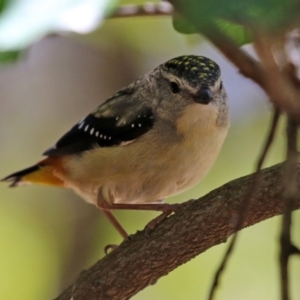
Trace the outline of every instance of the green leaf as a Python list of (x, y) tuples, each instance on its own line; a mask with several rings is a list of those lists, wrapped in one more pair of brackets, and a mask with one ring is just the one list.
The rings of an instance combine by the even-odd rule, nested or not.
[(7, 51), (5, 52), (0, 52), (0, 64), (6, 63), (10, 63), (14, 62), (18, 59), (20, 55), (20, 51)]
[(178, 32), (180, 33), (187, 34), (191, 34), (198, 33), (198, 31), (195, 26), (180, 15), (176, 13), (173, 16), (172, 20), (174, 29)]
[(229, 36), (240, 46), (252, 42), (252, 36), (250, 30), (249, 30), (241, 25), (236, 24), (222, 19), (215, 19), (215, 24), (218, 26), (220, 30)]
[[(251, 43), (252, 39), (252, 37), (249, 30), (248, 30), (242, 26), (219, 18), (215, 18), (214, 23), (218, 26), (220, 30), (231, 37), (237, 44), (241, 46), (248, 43)], [(191, 23), (178, 14), (177, 14), (173, 16), (173, 26), (175, 30), (181, 33), (186, 34), (194, 34), (199, 32), (195, 26)]]
[(291, 28), (297, 24), (299, 18), (300, 4), (300, 0), (291, 0), (287, 1), (277, 0), (216, 0), (212, 1), (202, 0), (177, 0), (178, 5), (183, 10), (176, 12), (184, 16), (184, 18), (176, 13), (173, 18), (174, 29), (185, 34), (200, 32), (196, 28), (201, 29), (201, 24), (207, 25), (207, 22), (216, 24), (221, 30), (230, 36), (240, 45), (251, 42), (251, 38), (249, 24), (258, 31), (262, 30), (271, 32), (276, 34), (280, 30), (287, 28)]

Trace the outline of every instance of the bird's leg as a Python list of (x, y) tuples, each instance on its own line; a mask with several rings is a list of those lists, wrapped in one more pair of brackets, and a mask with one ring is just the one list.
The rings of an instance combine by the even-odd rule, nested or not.
[[(111, 223), (120, 234), (123, 238), (124, 240), (128, 238), (128, 234), (112, 213), (112, 212), (106, 209), (101, 209), (103, 208), (99, 207), (100, 208)], [(109, 251), (112, 251), (118, 247), (119, 246), (114, 244), (110, 244), (104, 247), (105, 254), (108, 254)]]
[(160, 211), (163, 213), (162, 214), (155, 218), (146, 225), (146, 230), (150, 231), (154, 229), (161, 222), (171, 214), (174, 212), (178, 211), (179, 208), (182, 207), (182, 204), (164, 204), (154, 203), (146, 204), (142, 204), (114, 203), (110, 203), (110, 204), (105, 201), (101, 201), (102, 199), (100, 201), (98, 200), (97, 204), (101, 209), (106, 210), (134, 210), (155, 211)]
[(122, 226), (115, 217), (112, 213), (112, 212), (108, 210), (102, 209), (103, 212), (115, 228), (120, 234), (123, 238), (123, 239), (127, 239), (128, 238), (128, 234), (127, 233)]

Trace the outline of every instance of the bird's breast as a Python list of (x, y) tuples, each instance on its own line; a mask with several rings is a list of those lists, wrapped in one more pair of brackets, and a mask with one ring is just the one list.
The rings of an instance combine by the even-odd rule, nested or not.
[(84, 153), (79, 156), (72, 156), (65, 164), (66, 171), (64, 177), (67, 186), (73, 189), (90, 202), (96, 202), (98, 197), (103, 197), (104, 201), (119, 203), (145, 203), (156, 202), (162, 199), (180, 192), (192, 186), (205, 176), (213, 164), (218, 155), (227, 132), (227, 128), (218, 128), (214, 126), (190, 126), (189, 131), (184, 134), (178, 134), (179, 138), (170, 139), (164, 141), (163, 138), (157, 139), (154, 131), (150, 134), (130, 144), (123, 146), (98, 148)]

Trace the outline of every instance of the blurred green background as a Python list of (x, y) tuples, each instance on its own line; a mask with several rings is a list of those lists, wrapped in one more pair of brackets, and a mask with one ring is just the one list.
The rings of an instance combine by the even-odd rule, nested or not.
[[(167, 202), (179, 202), (198, 197), (231, 180), (247, 174), (253, 171), (265, 137), (270, 119), (271, 108), (263, 92), (250, 81), (242, 77), (213, 47), (196, 35), (185, 36), (178, 33), (173, 29), (170, 17), (141, 17), (106, 20), (89, 34), (52, 34), (37, 41), (23, 53), (17, 63), (0, 65), (0, 177), (33, 164), (41, 158), (41, 153), (51, 146), (74, 124), (118, 89), (128, 84), (137, 77), (151, 70), (159, 64), (173, 57), (185, 54), (205, 55), (217, 61), (223, 71), (224, 84), (229, 94), (231, 113), (231, 129), (220, 156), (208, 176), (195, 187), (183, 194), (170, 198)], [(120, 243), (121, 239), (102, 214), (93, 206), (85, 203), (71, 191), (41, 186), (10, 189), (4, 184), (0, 184), (0, 299), (17, 300), (29, 300), (52, 299), (74, 280), (80, 272), (90, 266), (103, 256), (105, 244)], [(274, 218), (242, 231), (236, 250), (218, 293), (218, 299), (279, 299), (278, 242), (280, 218)], [(161, 279), (153, 286), (147, 288), (132, 299), (138, 300), (155, 299), (205, 299), (215, 271), (226, 247), (225, 243), (211, 249)], [(157, 214), (146, 212), (123, 212), (115, 214), (130, 234), (140, 230)], [(284, 121), (282, 121), (276, 139), (266, 163), (267, 167), (285, 159)], [(300, 299), (300, 259), (291, 257), (291, 288), (293, 299)], [(300, 212), (294, 213), (293, 236), (295, 242), (300, 244)], [(3, 27), (0, 18), (0, 42)], [(247, 51), (252, 52), (251, 46), (246, 46)], [(121, 1), (122, 5), (130, 1)], [(87, 1), (91, 6), (93, 1)]]

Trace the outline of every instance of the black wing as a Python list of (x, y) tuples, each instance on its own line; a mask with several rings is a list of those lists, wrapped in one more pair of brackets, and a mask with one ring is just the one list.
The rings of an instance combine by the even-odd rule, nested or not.
[(101, 105), (93, 112), (73, 127), (56, 143), (55, 147), (49, 149), (43, 154), (50, 156), (59, 156), (69, 154), (79, 153), (94, 148), (98, 146), (103, 147), (117, 146), (132, 141), (146, 133), (154, 125), (154, 117), (152, 111), (149, 107), (145, 106), (143, 102), (133, 98), (128, 91), (121, 91), (113, 97), (109, 99)]

